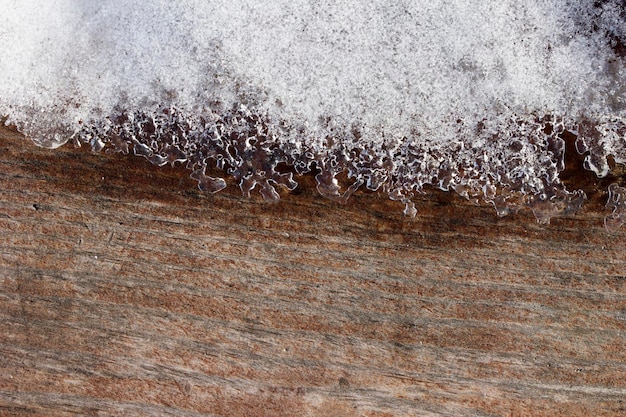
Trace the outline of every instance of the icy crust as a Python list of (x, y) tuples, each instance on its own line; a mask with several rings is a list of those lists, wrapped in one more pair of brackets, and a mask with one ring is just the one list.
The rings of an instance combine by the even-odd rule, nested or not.
[(414, 139), (371, 140), (358, 126), (337, 126), (330, 118), (324, 122), (329, 133), (321, 147), (305, 145), (313, 141), (296, 141), (291, 139), (308, 135), (306, 131), (252, 112), (242, 104), (231, 109), (205, 110), (202, 114), (187, 115), (174, 108), (162, 108), (150, 113), (135, 113), (121, 112), (82, 129), (73, 136), (77, 143), (88, 144), (95, 152), (105, 148), (124, 153), (132, 152), (159, 166), (178, 163), (185, 164), (192, 172), (190, 176), (198, 181), (200, 190), (216, 192), (226, 187), (226, 178), (207, 176), (207, 168), (218, 168), (234, 178), (246, 197), (256, 188), (266, 201), (278, 202), (280, 187), (292, 191), (297, 185), (293, 175), (314, 172), (318, 190), (323, 196), (344, 203), (359, 187), (387, 193), (391, 199), (405, 203), (405, 215), (415, 216), (417, 212), (412, 199), (428, 185), (446, 191), (452, 190), (473, 201), (491, 203), (501, 216), (524, 207), (530, 208), (540, 222), (545, 223), (553, 216), (577, 212), (586, 197), (583, 192), (566, 190), (558, 176), (564, 168), (565, 143), (559, 136), (574, 127), (560, 118), (510, 115), (468, 127), (461, 119), (453, 120), (439, 130), (453, 133), (448, 141), (431, 141), (417, 133)]
[[(141, 112), (117, 111), (112, 115), (85, 123), (80, 121), (78, 130), (47, 129), (53, 139), (60, 135), (69, 135), (77, 145), (87, 145), (97, 152), (104, 150), (140, 155), (155, 165), (185, 164), (201, 190), (214, 193), (227, 187), (226, 177), (208, 177), (206, 169), (216, 167), (234, 178), (244, 195), (249, 197), (256, 188), (267, 202), (278, 202), (280, 187), (291, 191), (298, 186), (293, 176), (314, 172), (319, 194), (343, 204), (358, 188), (386, 192), (391, 199), (405, 203), (404, 215), (415, 216), (417, 212), (412, 198), (429, 186), (445, 191), (453, 191), (476, 203), (480, 201), (492, 204), (500, 217), (525, 207), (531, 209), (540, 223), (549, 223), (551, 217), (572, 214), (579, 210), (586, 197), (581, 190), (568, 191), (558, 177), (564, 166), (565, 143), (561, 136), (566, 131), (577, 135), (577, 151), (586, 153), (585, 168), (593, 170), (600, 176), (607, 174), (597, 167), (608, 166), (607, 158), (610, 153), (621, 164), (626, 147), (624, 118), (615, 118), (592, 122), (589, 118), (576, 122), (555, 116), (518, 115), (504, 112), (470, 125), (461, 119), (442, 121), (436, 132), (412, 130), (413, 138), (385, 138), (384, 131), (336, 122), (330, 116), (320, 121), (326, 138), (318, 141), (319, 127), (314, 136), (303, 127), (252, 112), (242, 103), (228, 108), (216, 102), (213, 107), (186, 113), (172, 107), (153, 106)], [(606, 230), (615, 231), (626, 221), (625, 189), (614, 184), (610, 190), (607, 208), (614, 210), (605, 220)]]

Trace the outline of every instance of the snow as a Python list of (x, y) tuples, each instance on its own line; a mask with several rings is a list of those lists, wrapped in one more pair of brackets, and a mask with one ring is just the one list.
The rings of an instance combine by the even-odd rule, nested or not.
[[(174, 2), (155, 0), (111, 0), (104, 2), (73, 0), (0, 0), (0, 75), (0, 114), (40, 145), (55, 148), (71, 139), (106, 144), (120, 114), (159, 118), (164, 109), (171, 109), (195, 131), (207, 128), (207, 120), (217, 120), (243, 105), (247, 113), (262, 116), (274, 144), (295, 160), (304, 148), (320, 162), (334, 151), (356, 146), (373, 154), (378, 161), (391, 158), (391, 164), (376, 175), (402, 198), (426, 184), (441, 182), (443, 165), (452, 171), (450, 187), (468, 186), (472, 190), (512, 187), (525, 194), (540, 195), (549, 187), (561, 189), (556, 168), (560, 161), (549, 149), (550, 135), (537, 134), (549, 119), (573, 131), (581, 121), (596, 126), (602, 137), (580, 138), (582, 147), (604, 159), (609, 153), (625, 163), (626, 77), (623, 48), (626, 41), (626, 14), (623, 1), (559, 0), (498, 1), (486, 0), (392, 0), (279, 0), (267, 1), (181, 0)], [(361, 162), (345, 158), (355, 181), (372, 181), (372, 170), (363, 175)], [(195, 147), (176, 144), (191, 160)], [(522, 152), (512, 151), (507, 148), (513, 142), (521, 142)], [(163, 144), (145, 143), (158, 155)], [(488, 161), (476, 165), (475, 155), (486, 155)], [(512, 180), (522, 165), (524, 181)], [(421, 169), (407, 163), (411, 158), (420, 160)], [(407, 147), (418, 149), (407, 157)], [(128, 142), (142, 142), (138, 135)], [(606, 174), (601, 166), (596, 173)]]

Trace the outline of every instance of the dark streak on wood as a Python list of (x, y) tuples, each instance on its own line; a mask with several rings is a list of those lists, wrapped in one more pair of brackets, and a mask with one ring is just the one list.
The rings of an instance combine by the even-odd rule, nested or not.
[[(156, 168), (135, 157), (106, 154), (95, 155), (69, 146), (53, 151), (36, 148), (15, 132), (3, 127), (0, 131), (0, 359), (0, 415), (347, 416), (560, 416), (626, 416), (626, 232), (609, 235), (602, 229), (601, 190), (574, 218), (556, 219), (547, 227), (538, 226), (528, 211), (498, 219), (491, 208), (474, 206), (451, 194), (431, 192), (418, 202), (418, 218), (404, 219), (399, 205), (378, 194), (359, 192), (342, 206), (316, 196), (311, 178), (305, 177), (295, 196), (284, 193), (280, 204), (268, 205), (256, 198), (242, 200), (234, 186), (214, 196), (199, 193), (183, 168)], [(568, 179), (588, 178), (587, 191), (596, 185), (585, 173), (567, 172)]]

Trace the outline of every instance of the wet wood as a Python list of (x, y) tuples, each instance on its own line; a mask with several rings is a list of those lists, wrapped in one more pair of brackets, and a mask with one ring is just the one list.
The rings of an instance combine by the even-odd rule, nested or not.
[(604, 190), (589, 173), (566, 172), (571, 181), (583, 181), (591, 200), (577, 217), (553, 220), (550, 226), (539, 226), (528, 211), (497, 219), (492, 208), (475, 206), (451, 194), (432, 192), (419, 199), (416, 219), (404, 218), (401, 206), (375, 193), (358, 192), (343, 206), (317, 196), (311, 178), (299, 179), (302, 185), (292, 194), (284, 192), (280, 204), (269, 205), (257, 197), (243, 200), (234, 186), (214, 196), (201, 193), (183, 168), (155, 168), (142, 159), (118, 154), (95, 154), (68, 146), (53, 151), (37, 148), (14, 131), (2, 127), (0, 139), (0, 415), (198, 416), (626, 416), (626, 231), (609, 236), (602, 227)]

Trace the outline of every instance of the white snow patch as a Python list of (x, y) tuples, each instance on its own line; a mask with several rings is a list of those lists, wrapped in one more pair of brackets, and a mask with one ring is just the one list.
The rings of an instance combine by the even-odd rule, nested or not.
[[(321, 155), (347, 143), (380, 159), (380, 164), (368, 172), (367, 182), (377, 175), (393, 190), (403, 177), (407, 182), (390, 194), (395, 198), (428, 182), (466, 192), (464, 187), (483, 190), (486, 200), (495, 199), (492, 187), (516, 187), (535, 194), (558, 180), (558, 139), (545, 139), (537, 132), (544, 126), (532, 124), (546, 116), (554, 123), (573, 129), (583, 121), (600, 132), (581, 139), (580, 148), (598, 156), (588, 165), (600, 175), (607, 171), (602, 162), (610, 152), (625, 162), (626, 74), (623, 49), (626, 38), (624, 1), (560, 0), (397, 0), (391, 1), (369, 0), (179, 0), (175, 2), (160, 0), (0, 0), (0, 114), (40, 145), (56, 148), (76, 136), (91, 141), (95, 150), (104, 146), (107, 138), (92, 138), (116, 131), (116, 117), (122, 114), (161, 118), (164, 109), (175, 109), (194, 131), (209, 128), (205, 119), (218, 119), (222, 111), (241, 107), (278, 127), (272, 137), (277, 146), (296, 153), (303, 149)], [(137, 151), (160, 164), (165, 163), (158, 143), (143, 143), (133, 136)], [(198, 147), (175, 144), (178, 153), (168, 156), (178, 161)], [(356, 171), (364, 164), (354, 159)], [(131, 119), (126, 129), (136, 128)], [(328, 177), (332, 186), (336, 172)], [(352, 176), (361, 182), (359, 171)], [(480, 154), (481, 161), (470, 160)]]

